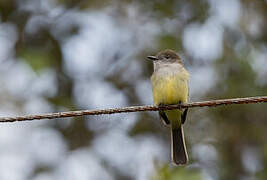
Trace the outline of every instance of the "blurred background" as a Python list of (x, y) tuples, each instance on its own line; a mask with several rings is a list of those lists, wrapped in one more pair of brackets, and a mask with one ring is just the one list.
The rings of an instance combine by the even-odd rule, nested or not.
[[(9, 116), (86, 109), (121, 107), (136, 105), (152, 105), (152, 93), (150, 79), (152, 72), (152, 63), (146, 60), (146, 56), (168, 48), (173, 49), (181, 55), (185, 65), (191, 74), (190, 85), (190, 100), (194, 101), (227, 98), (267, 95), (267, 0), (203, 0), (199, 1), (187, 0), (135, 0), (0, 0), (0, 116)], [(169, 130), (161, 125), (157, 112), (147, 112), (60, 119), (0, 124), (0, 180), (124, 180), (128, 179), (147, 180), (167, 180), (182, 179), (195, 180), (240, 179), (244, 180), (267, 179), (267, 104), (253, 105), (237, 105), (212, 108), (195, 108), (190, 110), (185, 127), (185, 135), (190, 161), (187, 166), (175, 167), (170, 163), (170, 149)]]

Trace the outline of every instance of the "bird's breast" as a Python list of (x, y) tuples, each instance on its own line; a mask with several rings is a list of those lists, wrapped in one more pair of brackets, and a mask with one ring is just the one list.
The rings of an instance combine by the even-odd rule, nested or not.
[(155, 105), (164, 104), (176, 104), (180, 102), (185, 103), (183, 102), (187, 102), (188, 94), (188, 74), (186, 70), (175, 71), (171, 71), (167, 69), (166, 70), (154, 72), (151, 78), (153, 91), (153, 95), (154, 103)]

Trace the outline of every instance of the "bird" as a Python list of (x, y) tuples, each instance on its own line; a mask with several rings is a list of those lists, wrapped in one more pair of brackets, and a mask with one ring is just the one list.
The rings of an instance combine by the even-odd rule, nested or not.
[[(185, 68), (179, 54), (172, 50), (167, 49), (159, 52), (156, 56), (147, 56), (148, 59), (153, 61), (153, 66), (154, 70), (151, 79), (154, 105), (158, 106), (159, 108), (163, 106), (168, 105), (180, 104), (188, 102), (189, 92), (188, 82), (189, 80), (189, 72)], [(171, 133), (171, 154), (172, 162), (176, 165), (185, 165), (188, 161), (188, 156), (185, 143), (184, 135), (183, 126), (186, 120), (188, 108), (183, 109), (179, 108), (180, 109), (168, 110), (159, 110), (159, 116), (162, 121), (166, 126), (170, 127)]]

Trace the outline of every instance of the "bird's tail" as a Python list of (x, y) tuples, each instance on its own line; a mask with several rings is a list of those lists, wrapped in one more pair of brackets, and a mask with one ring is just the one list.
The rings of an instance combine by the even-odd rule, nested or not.
[(177, 165), (182, 165), (186, 164), (188, 160), (188, 156), (187, 153), (184, 138), (183, 127), (181, 124), (180, 128), (172, 128), (171, 131), (171, 149), (172, 161)]

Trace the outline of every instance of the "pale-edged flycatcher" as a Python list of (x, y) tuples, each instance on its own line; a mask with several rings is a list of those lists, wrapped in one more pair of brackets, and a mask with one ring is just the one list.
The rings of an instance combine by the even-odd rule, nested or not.
[[(189, 90), (188, 86), (189, 74), (185, 68), (179, 55), (175, 52), (171, 50), (165, 50), (160, 52), (155, 56), (148, 56), (147, 58), (153, 61), (154, 71), (151, 77), (152, 86), (153, 92), (154, 105), (158, 106), (178, 104), (185, 103), (188, 101), (188, 96)], [(159, 113), (160, 117), (165, 125), (170, 125), (171, 129), (171, 153), (172, 161), (177, 165), (182, 165), (187, 163), (188, 159), (184, 138), (183, 125), (185, 122), (188, 109), (176, 109), (174, 110), (160, 110)]]

